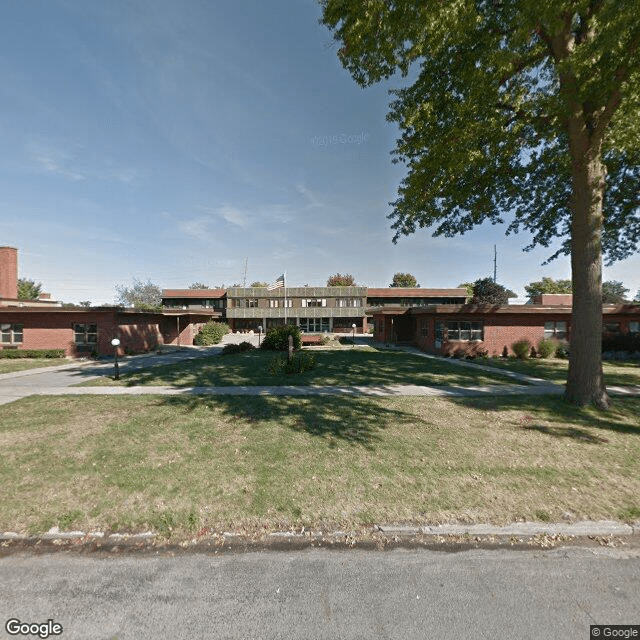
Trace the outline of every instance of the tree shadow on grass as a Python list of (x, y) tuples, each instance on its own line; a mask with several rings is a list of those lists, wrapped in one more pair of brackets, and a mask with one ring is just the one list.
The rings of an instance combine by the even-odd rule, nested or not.
[(195, 412), (210, 411), (235, 420), (248, 422), (251, 426), (257, 429), (269, 422), (276, 422), (296, 432), (304, 432), (316, 438), (325, 440), (330, 448), (342, 443), (356, 445), (372, 450), (381, 439), (381, 432), (388, 427), (415, 423), (415, 416), (396, 408), (391, 408), (371, 398), (355, 396), (314, 396), (278, 397), (265, 395), (249, 396), (222, 396), (183, 395), (179, 396), (162, 396), (158, 403), (185, 412)]
[[(609, 411), (603, 411), (590, 407), (583, 408), (574, 406), (557, 396), (504, 396), (481, 398), (454, 398), (450, 400), (459, 406), (490, 412), (515, 410), (522, 414), (514, 419), (514, 425), (527, 430), (534, 430), (553, 437), (574, 439), (596, 444), (606, 444), (608, 439), (589, 431), (595, 429), (640, 436), (640, 398), (614, 398)], [(553, 424), (540, 424), (546, 421)]]

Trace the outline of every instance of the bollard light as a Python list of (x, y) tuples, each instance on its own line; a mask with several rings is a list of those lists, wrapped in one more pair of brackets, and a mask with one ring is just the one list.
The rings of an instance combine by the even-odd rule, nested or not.
[(111, 343), (114, 348), (114, 380), (119, 380), (118, 352), (118, 348), (120, 344), (120, 340), (116, 338), (111, 340)]
[(352, 338), (353, 346), (355, 346), (355, 337), (356, 323), (352, 324)]

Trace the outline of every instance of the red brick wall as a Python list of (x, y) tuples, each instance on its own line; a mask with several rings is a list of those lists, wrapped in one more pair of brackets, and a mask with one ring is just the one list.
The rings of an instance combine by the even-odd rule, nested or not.
[[(23, 324), (23, 343), (17, 346), (21, 349), (63, 349), (68, 357), (89, 356), (95, 351), (100, 355), (110, 355), (114, 353), (114, 347), (110, 344), (113, 338), (120, 338), (121, 344), (118, 351), (120, 355), (128, 351), (133, 353), (147, 351), (164, 342), (161, 330), (161, 314), (145, 315), (122, 315), (116, 310), (57, 311), (37, 312), (32, 311), (4, 312), (0, 309), (0, 323)], [(97, 345), (76, 346), (74, 342), (74, 324), (97, 324)]]
[[(450, 355), (456, 352), (460, 352), (477, 355), (485, 351), (490, 355), (502, 355), (505, 345), (509, 353), (513, 355), (512, 344), (523, 339), (528, 339), (534, 347), (544, 338), (544, 325), (546, 320), (565, 321), (568, 328), (570, 324), (570, 312), (565, 313), (542, 314), (487, 314), (483, 316), (479, 314), (467, 315), (454, 313), (450, 315), (445, 314), (418, 316), (417, 328), (415, 335), (415, 341), (418, 347), (426, 351)], [(445, 323), (449, 320), (456, 320), (483, 321), (484, 327), (483, 341), (444, 341), (438, 349), (435, 344), (435, 327), (436, 321)], [(421, 319), (428, 318), (427, 337), (421, 335)]]
[(17, 299), (18, 295), (17, 290), (17, 249), (4, 246), (0, 248), (0, 298), (11, 299)]

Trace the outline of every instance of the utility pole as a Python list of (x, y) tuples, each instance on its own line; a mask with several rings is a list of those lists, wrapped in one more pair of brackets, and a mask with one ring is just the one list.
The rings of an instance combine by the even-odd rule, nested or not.
[(495, 284), (497, 281), (497, 248), (495, 244), (494, 245), (494, 269), (493, 280)]
[(247, 271), (248, 257), (246, 257), (245, 260), (243, 276), (243, 285), (242, 283), (243, 288), (246, 288), (246, 281)]

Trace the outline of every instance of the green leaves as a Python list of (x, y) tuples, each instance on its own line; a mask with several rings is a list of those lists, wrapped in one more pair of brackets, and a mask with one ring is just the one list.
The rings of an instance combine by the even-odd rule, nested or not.
[[(600, 154), (608, 170), (602, 247), (610, 262), (626, 257), (635, 249), (640, 239), (639, 165), (640, 131), (640, 2), (540, 0), (420, 2), (405, 0), (322, 0), (323, 23), (333, 30), (335, 39), (343, 44), (338, 54), (342, 63), (362, 87), (414, 69), (416, 80), (393, 91), (388, 120), (397, 123), (401, 133), (392, 160), (406, 164), (408, 170), (390, 214), (395, 241), (422, 228), (430, 228), (435, 235), (449, 236), (465, 232), (484, 222), (500, 223), (509, 215), (508, 233), (523, 229), (532, 233), (532, 246), (549, 246), (555, 237), (569, 238), (573, 187), (568, 125), (571, 118), (582, 125), (584, 154)], [(570, 251), (568, 240), (553, 257)]]

